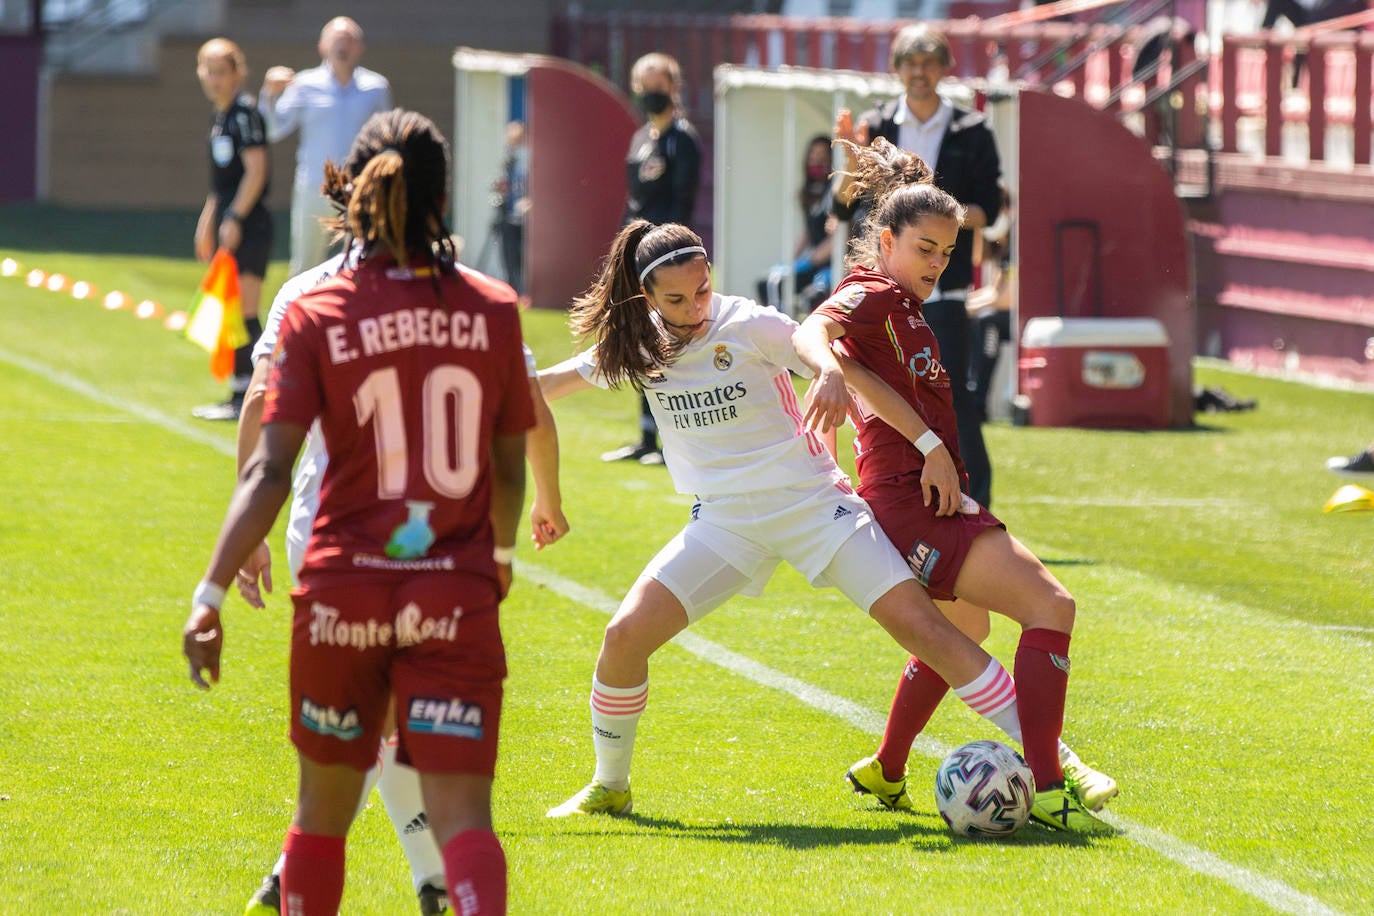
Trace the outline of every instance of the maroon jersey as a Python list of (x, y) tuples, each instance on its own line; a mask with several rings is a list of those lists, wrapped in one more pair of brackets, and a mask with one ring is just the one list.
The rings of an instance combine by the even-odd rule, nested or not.
[[(939, 359), (938, 344), (920, 309), (920, 300), (905, 291), (888, 275), (863, 267), (855, 268), (817, 310), (843, 327), (846, 335), (838, 342), (845, 353), (869, 369), (901, 395), (950, 449), (963, 487), (968, 478), (957, 450), (957, 428), (949, 376)], [(925, 457), (903, 435), (877, 417), (856, 399), (850, 415), (858, 431), (855, 441), (857, 474), (865, 486), (908, 474), (920, 475)]]
[(465, 267), (436, 279), (430, 270), (401, 270), (390, 258), (374, 257), (327, 280), (289, 306), (273, 358), (263, 422), (287, 422), (307, 426), (318, 417), (330, 459), (322, 485), (320, 506), (302, 568), (302, 581), (320, 572), (470, 571), (494, 578), (489, 455), (493, 436), (519, 434), (535, 423), (513, 289)]

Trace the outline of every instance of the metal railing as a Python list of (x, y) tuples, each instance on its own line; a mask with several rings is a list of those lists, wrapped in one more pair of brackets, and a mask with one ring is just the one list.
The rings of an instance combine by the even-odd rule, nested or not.
[[(982, 93), (1013, 85), (1043, 86), (1117, 114), (1151, 144), (1163, 140), (1180, 149), (1212, 150), (1341, 167), (1370, 166), (1370, 81), (1374, 31), (1300, 32), (1284, 36), (1269, 32), (1222, 36), (1220, 46), (1209, 45), (1208, 37), (1179, 28), (1163, 35), (1153, 59), (1137, 67), (1142, 47), (1160, 33), (1151, 17), (1167, 8), (1156, 0), (1118, 5), (1110, 22), (1025, 22), (967, 19), (941, 23), (956, 58), (955, 76)], [(674, 54), (684, 66), (684, 96), (697, 127), (710, 132), (713, 70), (721, 62), (770, 69), (789, 65), (886, 73), (891, 36), (901, 24), (842, 19), (797, 19), (763, 15), (701, 16), (634, 14), (565, 16), (556, 23), (554, 52), (595, 68), (623, 87), (634, 58), (653, 49)]]

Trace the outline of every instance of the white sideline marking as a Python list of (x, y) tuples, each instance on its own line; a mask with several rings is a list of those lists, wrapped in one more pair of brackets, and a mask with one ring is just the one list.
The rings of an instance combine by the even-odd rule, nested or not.
[(1228, 499), (1148, 496), (1139, 498), (1125, 497), (1102, 497), (1080, 496), (1071, 497), (1024, 495), (999, 495), (999, 502), (1026, 505), (1061, 505), (1081, 507), (1134, 509), (1139, 508), (1227, 509), (1240, 505), (1237, 501)]
[[(1304, 916), (1340, 916), (1340, 912), (1282, 882), (1229, 863), (1212, 854), (1169, 835), (1107, 811), (1099, 815), (1128, 838), (1189, 869), (1217, 879), (1279, 911)], [(672, 641), (690, 653), (756, 683), (785, 692), (813, 708), (836, 717), (868, 734), (881, 735), (885, 725), (885, 715), (775, 670), (688, 631), (681, 632)], [(594, 588), (590, 588), (537, 565), (518, 558), (518, 574), (584, 606), (611, 616), (617, 609), (620, 601)], [(912, 749), (939, 761), (953, 748), (921, 734)]]
[[(1231, 864), (1214, 855), (1154, 829), (1106, 811), (1101, 817), (1126, 837), (1195, 872), (1213, 877), (1281, 912), (1304, 916), (1342, 916), (1341, 912), (1276, 880)], [(881, 735), (886, 716), (770, 668), (686, 630), (672, 641), (692, 654), (761, 685), (783, 691), (815, 709), (834, 716), (868, 734)], [(107, 407), (130, 414), (232, 458), (236, 456), (235, 445), (194, 426), (146, 406), (107, 394), (90, 384), (67, 373), (0, 347), (0, 359)], [(517, 559), (520, 574), (582, 605), (611, 616), (619, 606), (619, 600), (536, 565)], [(920, 735), (912, 749), (938, 760), (952, 749), (947, 745)]]
[(63, 371), (0, 347), (0, 360), (15, 366), (102, 405), (133, 416), (195, 442), (209, 446), (221, 454), (236, 458), (236, 445), (203, 429), (127, 399), (110, 395), (91, 384)]

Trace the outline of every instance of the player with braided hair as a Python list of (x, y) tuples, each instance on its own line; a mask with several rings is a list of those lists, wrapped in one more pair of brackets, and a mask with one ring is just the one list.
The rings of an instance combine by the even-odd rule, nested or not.
[(462, 901), (464, 912), (504, 913), (507, 864), (491, 823), (490, 805), (505, 671), (497, 608), (512, 582), (511, 557), (524, 490), (524, 435), (534, 421), (513, 289), (457, 263), (442, 213), (447, 199), (448, 144), (427, 117), (399, 109), (373, 116), (360, 132), (345, 167), (327, 176), (328, 190), (348, 204), (340, 223), (350, 253), (344, 269), (296, 299), (286, 312), (270, 372), (260, 438), (242, 476), (204, 580), (197, 588), (182, 642), (195, 684), (218, 680), (223, 631), (219, 610), (226, 586), (269, 530), (289, 490), (293, 465), (310, 424), (318, 419), (330, 460), (296, 592), (291, 657), (291, 737), (300, 753), (300, 788), (281, 877), (283, 909), (306, 916), (337, 912), (344, 885), (344, 843), (394, 692), (400, 761), (418, 769), (428, 819), (441, 852), (450, 898)]

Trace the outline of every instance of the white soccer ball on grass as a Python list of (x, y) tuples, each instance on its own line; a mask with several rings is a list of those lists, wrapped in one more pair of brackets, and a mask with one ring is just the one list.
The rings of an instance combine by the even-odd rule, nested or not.
[(1036, 790), (1032, 772), (1018, 752), (996, 741), (982, 740), (966, 744), (952, 751), (938, 767), (934, 787), (937, 807), (942, 817), (954, 832), (971, 838), (998, 838), (1010, 836), (1028, 821)]

